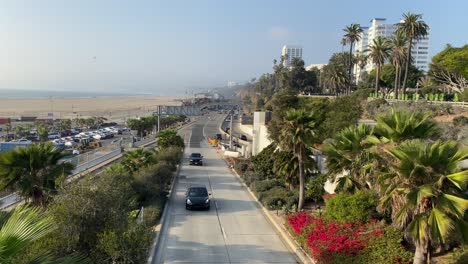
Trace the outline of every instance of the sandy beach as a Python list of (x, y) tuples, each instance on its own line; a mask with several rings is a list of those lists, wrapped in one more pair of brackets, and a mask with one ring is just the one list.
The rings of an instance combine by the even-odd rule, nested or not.
[(182, 97), (137, 96), (124, 96), (120, 97), (104, 97), (82, 98), (38, 98), (10, 99), (0, 98), (0, 118), (19, 118), (22, 116), (34, 116), (40, 118), (50, 118), (49, 113), (53, 113), (53, 117), (58, 119), (63, 118), (89, 117), (92, 116), (102, 116), (107, 118), (112, 121), (120, 122), (125, 120), (130, 117), (144, 116), (150, 114), (155, 111), (157, 105), (180, 105)]

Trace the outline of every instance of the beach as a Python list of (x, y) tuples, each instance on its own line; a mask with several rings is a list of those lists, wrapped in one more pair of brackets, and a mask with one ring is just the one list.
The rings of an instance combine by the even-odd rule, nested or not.
[(129, 118), (149, 115), (156, 110), (157, 105), (181, 105), (181, 100), (185, 97), (140, 96), (110, 96), (106, 97), (74, 98), (34, 98), (12, 99), (0, 98), (0, 118), (8, 118), (17, 119), (22, 116), (35, 117), (42, 119), (49, 118), (59, 119), (98, 116), (102, 116), (106, 118), (110, 121), (121, 122)]

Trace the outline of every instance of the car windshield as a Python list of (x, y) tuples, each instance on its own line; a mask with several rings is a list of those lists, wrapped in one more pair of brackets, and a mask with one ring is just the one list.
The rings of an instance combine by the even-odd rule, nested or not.
[(204, 188), (191, 188), (189, 191), (189, 196), (194, 197), (204, 197), (208, 196), (207, 190)]
[(195, 157), (201, 157), (201, 154), (199, 153), (192, 153), (192, 155), (190, 156)]

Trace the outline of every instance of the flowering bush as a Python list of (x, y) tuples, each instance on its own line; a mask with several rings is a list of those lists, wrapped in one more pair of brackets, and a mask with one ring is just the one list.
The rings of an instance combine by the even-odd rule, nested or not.
[(300, 212), (300, 213), (295, 214), (288, 217), (288, 222), (290, 226), (294, 231), (298, 235), (302, 233), (304, 227), (305, 227), (311, 223), (312, 219), (312, 218), (309, 214), (304, 212)]
[(288, 228), (299, 244), (316, 260), (320, 263), (405, 263), (411, 255), (401, 244), (402, 236), (401, 232), (396, 234), (393, 229), (388, 231), (376, 222), (372, 222), (368, 224), (332, 221), (328, 221), (321, 218), (316, 218), (305, 212), (301, 212), (288, 217)]

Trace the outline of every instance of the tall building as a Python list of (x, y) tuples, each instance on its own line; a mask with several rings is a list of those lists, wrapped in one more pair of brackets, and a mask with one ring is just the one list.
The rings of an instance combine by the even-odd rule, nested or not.
[[(386, 18), (374, 18), (369, 22), (371, 23), (370, 27), (362, 27), (363, 29), (361, 40), (356, 42), (355, 47), (355, 53), (361, 53), (367, 56), (369, 47), (373, 42), (373, 40), (380, 36), (380, 37), (391, 38), (395, 32), (398, 27), (394, 24), (388, 24)], [(413, 60), (412, 64), (418, 68), (419, 70), (426, 71), (428, 70), (429, 58), (428, 52), (429, 46), (429, 35), (423, 38), (413, 42), (412, 54)], [(373, 64), (371, 60), (368, 60), (367, 65), (361, 70), (368, 72), (368, 73), (375, 68), (374, 62)], [(354, 75), (360, 77), (361, 69), (357, 63), (354, 68)]]
[(285, 45), (282, 49), (282, 56), (286, 57), (285, 61), (283, 62), (283, 66), (288, 67), (290, 67), (292, 64), (293, 59), (296, 58), (302, 59), (302, 48), (301, 46)]

